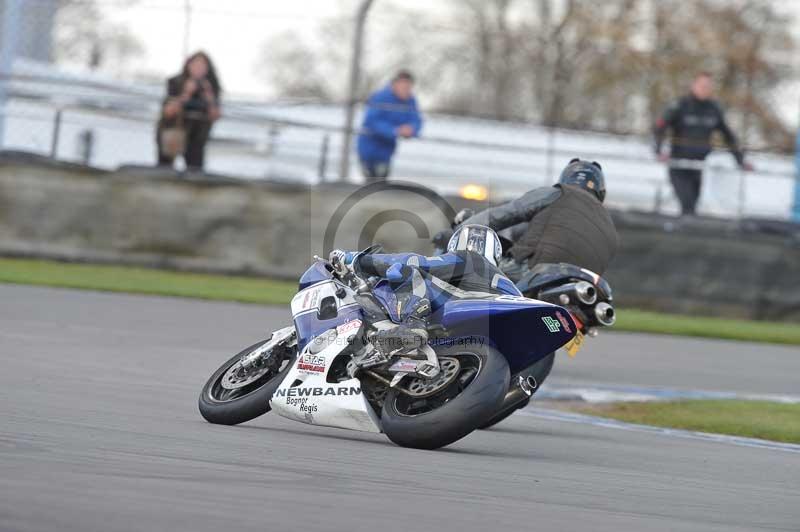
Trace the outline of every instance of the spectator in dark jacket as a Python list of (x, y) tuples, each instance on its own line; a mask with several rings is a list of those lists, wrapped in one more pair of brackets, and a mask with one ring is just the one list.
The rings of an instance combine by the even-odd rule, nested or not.
[(363, 173), (368, 182), (384, 179), (389, 176), (392, 157), (395, 151), (398, 137), (407, 138), (418, 137), (422, 126), (422, 121), (413, 92), (414, 77), (407, 71), (400, 71), (389, 85), (371, 95), (368, 100), (366, 112), (358, 140), (358, 152)]
[[(689, 94), (673, 102), (656, 122), (655, 131), (655, 149), (657, 157), (663, 162), (670, 162), (670, 158), (674, 160), (670, 163), (669, 176), (680, 204), (683, 215), (694, 215), (701, 188), (702, 162), (712, 150), (711, 139), (713, 131), (719, 131), (730, 148), (737, 162), (742, 169), (751, 170), (751, 166), (745, 162), (735, 136), (726, 122), (723, 111), (717, 101), (711, 99), (714, 87), (710, 73), (702, 72), (695, 77)], [(662, 153), (662, 145), (668, 129), (672, 131), (671, 148), (670, 156)]]
[[(173, 166), (175, 155), (183, 155), (188, 170), (202, 171), (204, 164), (205, 147), (213, 124), (220, 116), (220, 98), (222, 90), (213, 63), (205, 52), (197, 52), (189, 57), (184, 63), (181, 73), (167, 80), (167, 92), (157, 130), (158, 165)], [(182, 154), (171, 153), (165, 145), (165, 130), (173, 131), (183, 129), (184, 138)]]

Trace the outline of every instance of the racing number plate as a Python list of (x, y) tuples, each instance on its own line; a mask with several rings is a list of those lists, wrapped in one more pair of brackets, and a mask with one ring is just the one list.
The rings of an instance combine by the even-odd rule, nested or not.
[(570, 357), (574, 357), (582, 347), (585, 339), (585, 335), (579, 330), (578, 330), (574, 338), (567, 343), (564, 347)]

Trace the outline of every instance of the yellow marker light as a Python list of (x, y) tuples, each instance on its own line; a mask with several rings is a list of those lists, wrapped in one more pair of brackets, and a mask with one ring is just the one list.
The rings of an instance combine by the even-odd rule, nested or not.
[(460, 194), (462, 198), (471, 200), (482, 201), (486, 200), (488, 197), (488, 191), (486, 187), (479, 185), (471, 184), (463, 186), (460, 190)]

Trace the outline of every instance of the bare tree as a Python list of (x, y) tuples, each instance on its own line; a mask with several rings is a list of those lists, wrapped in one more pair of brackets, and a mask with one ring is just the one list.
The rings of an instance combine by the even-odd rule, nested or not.
[(293, 32), (287, 31), (270, 39), (263, 45), (256, 67), (258, 74), (272, 87), (276, 96), (306, 99), (316, 99), (326, 101), (331, 99), (331, 91), (330, 80), (326, 78), (321, 70), (319, 60), (314, 50), (304, 43), (298, 41)]
[(652, 53), (659, 58), (659, 68), (654, 74), (654, 82), (660, 87), (650, 95), (655, 97), (649, 108), (658, 109), (667, 97), (674, 96), (684, 90), (691, 75), (701, 69), (710, 71), (719, 81), (721, 99), (727, 103), (733, 116), (737, 118), (748, 144), (755, 144), (775, 149), (792, 150), (793, 134), (779, 115), (772, 94), (777, 87), (795, 75), (782, 58), (790, 54), (794, 47), (794, 42), (789, 30), (790, 17), (777, 13), (773, 4), (763, 0), (737, 0), (726, 2), (715, 0), (695, 0), (685, 3), (681, 0), (681, 9), (670, 9), (661, 29), (661, 40)]
[(128, 62), (144, 53), (142, 43), (124, 26), (108, 22), (95, 2), (91, 0), (59, 0), (54, 34), (55, 46), (55, 58), (57, 62), (81, 64), (92, 69), (112, 69), (118, 72), (124, 69)]
[[(667, 101), (684, 93), (694, 72), (709, 69), (719, 81), (721, 97), (743, 129), (745, 142), (789, 150), (793, 136), (773, 103), (774, 90), (794, 75), (785, 59), (795, 48), (789, 29), (790, 18), (778, 12), (770, 0), (516, 0), (450, 0), (449, 10), (439, 17), (420, 17), (417, 13), (387, 6), (376, 9), (370, 20), (362, 97), (400, 66), (415, 70), (427, 107), (453, 113), (507, 120), (530, 120), (551, 126), (645, 134)], [(352, 22), (348, 16), (326, 24), (321, 30), (325, 44), (314, 51), (306, 47), (280, 53), (281, 46), (272, 46), (271, 69), (285, 74), (271, 80), (289, 93), (309, 93), (340, 100)], [(284, 69), (293, 65), (296, 71), (289, 76)]]

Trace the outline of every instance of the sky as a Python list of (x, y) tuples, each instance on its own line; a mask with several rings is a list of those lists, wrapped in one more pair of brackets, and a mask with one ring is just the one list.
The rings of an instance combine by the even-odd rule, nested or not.
[[(258, 76), (255, 66), (263, 48), (263, 43), (271, 37), (289, 31), (302, 40), (319, 43), (317, 28), (327, 19), (346, 13), (355, 13), (359, 0), (96, 0), (109, 20), (125, 24), (145, 46), (145, 54), (130, 65), (133, 71), (156, 79), (177, 73), (184, 58), (184, 39), (187, 1), (192, 6), (189, 30), (189, 50), (203, 49), (209, 52), (217, 66), (222, 82), (229, 94), (258, 98), (269, 97), (269, 90), (265, 81)], [(369, 20), (373, 28), (383, 23), (391, 23), (391, 11), (393, 7), (415, 10), (423, 16), (432, 12), (440, 13), (447, 9), (446, 0), (374, 0)], [(800, 115), (800, 82), (786, 85), (776, 98), (785, 113), (795, 121)], [(783, 10), (794, 13), (796, 18), (795, 32), (800, 39), (800, 0), (775, 0)], [(800, 60), (795, 60), (800, 71)]]
[[(215, 61), (224, 85), (234, 93), (257, 96), (265, 92), (265, 82), (258, 77), (255, 67), (264, 43), (271, 37), (287, 31), (293, 32), (298, 38), (313, 42), (318, 39), (316, 30), (321, 22), (344, 13), (355, 13), (359, 0), (225, 0), (190, 0), (192, 8), (189, 41), (189, 50), (205, 49)], [(110, 20), (125, 24), (144, 45), (146, 50), (145, 55), (131, 65), (136, 72), (156, 75), (167, 75), (176, 73), (183, 61), (186, 12), (186, 0), (138, 0), (129, 7), (116, 0), (96, 0)], [(385, 19), (392, 5), (401, 5), (405, 9), (441, 10), (445, 3), (435, 0), (376, 0), (370, 15), (371, 19)]]

